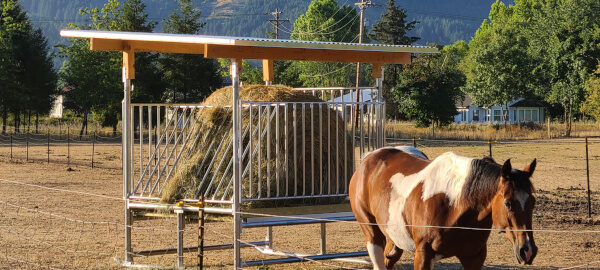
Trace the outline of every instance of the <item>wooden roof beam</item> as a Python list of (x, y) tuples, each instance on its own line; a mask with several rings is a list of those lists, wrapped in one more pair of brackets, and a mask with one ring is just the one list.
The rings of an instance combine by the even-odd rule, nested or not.
[(396, 64), (405, 64), (410, 63), (411, 54), (406, 52), (389, 52), (383, 53), (376, 51), (335, 50), (323, 49), (287, 48), (275, 47), (239, 46), (207, 44), (205, 46), (204, 56), (208, 58), (226, 58), (249, 59), (293, 60), (317, 61), (322, 62), (354, 62)]
[(196, 43), (186, 43), (164, 42), (157, 42), (159, 41), (150, 42), (130, 40), (123, 40), (105, 39), (91, 38), (90, 45), (90, 50), (105, 51), (123, 51), (125, 48), (125, 44), (131, 47), (134, 51), (141, 52), (177, 53), (190, 54), (203, 54), (205, 50), (205, 45)]

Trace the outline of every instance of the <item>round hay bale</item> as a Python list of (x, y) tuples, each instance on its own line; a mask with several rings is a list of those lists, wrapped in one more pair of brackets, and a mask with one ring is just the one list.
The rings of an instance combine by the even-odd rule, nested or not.
[[(347, 185), (352, 173), (352, 163), (354, 159), (351, 137), (346, 131), (346, 125), (339, 110), (332, 108), (318, 98), (282, 85), (267, 86), (261, 85), (251, 85), (240, 88), (240, 100), (270, 102), (306, 102), (304, 113), (299, 103), (295, 113), (288, 104), (287, 113), (283, 106), (262, 106), (260, 117), (258, 107), (253, 107), (251, 119), (249, 108), (243, 108), (242, 116), (242, 149), (252, 143), (252, 153), (243, 151), (242, 168), (243, 173), (242, 183), (243, 195), (255, 198), (300, 196), (304, 195), (337, 194), (346, 193)], [(231, 160), (232, 150), (230, 143), (232, 139), (232, 112), (230, 107), (232, 100), (231, 86), (216, 91), (201, 104), (210, 107), (194, 114), (198, 124), (191, 132), (191, 138), (206, 142), (195, 144), (190, 157), (177, 168), (177, 172), (162, 190), (161, 197), (162, 201), (171, 203), (181, 199), (194, 199), (204, 195), (217, 198), (232, 198), (232, 166), (227, 166)], [(343, 197), (294, 201), (269, 201), (253, 202), (251, 207), (261, 207), (277, 205), (334, 203), (344, 201)], [(279, 132), (279, 144), (275, 138), (275, 132)], [(279, 114), (279, 118), (271, 117), (267, 113), (271, 115)], [(284, 150), (287, 142), (287, 160)], [(252, 132), (246, 127), (252, 126)], [(270, 132), (270, 139), (265, 135)], [(275, 181), (278, 174), (280, 181)], [(296, 119), (295, 127), (292, 119)], [(328, 169), (330, 163), (332, 170)], [(302, 123), (304, 118), (304, 130)]]

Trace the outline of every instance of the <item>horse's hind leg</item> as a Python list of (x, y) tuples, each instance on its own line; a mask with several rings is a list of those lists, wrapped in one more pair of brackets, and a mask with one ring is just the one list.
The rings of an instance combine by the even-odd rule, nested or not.
[[(375, 270), (381, 270), (386, 269), (384, 251), (384, 247), (386, 242), (385, 237), (378, 227), (366, 224), (361, 224), (360, 227), (363, 232), (367, 246), (367, 250), (372, 263)], [(375, 223), (368, 219), (364, 219), (364, 221), (358, 221), (364, 223)], [(357, 215), (357, 220), (361, 220), (360, 219)]]
[(394, 266), (396, 262), (400, 259), (403, 252), (403, 250), (402, 250), (396, 246), (395, 245), (392, 240), (388, 238), (387, 240), (386, 238), (386, 244), (384, 252), (385, 256), (385, 263), (386, 269), (393, 269)]

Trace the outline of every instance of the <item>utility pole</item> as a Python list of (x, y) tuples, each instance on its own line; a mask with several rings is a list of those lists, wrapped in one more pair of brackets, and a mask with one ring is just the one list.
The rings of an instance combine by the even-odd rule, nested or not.
[(279, 39), (279, 26), (287, 22), (289, 22), (289, 20), (285, 19), (280, 19), (280, 15), (283, 13), (277, 8), (276, 9), (274, 12), (268, 13), (274, 17), (274, 19), (270, 19), (266, 21), (268, 21), (275, 26), (275, 30), (276, 39)]
[[(364, 9), (373, 5), (372, 1), (368, 0), (359, 0), (361, 1), (354, 4), (359, 7), (360, 16), (359, 31), (359, 36), (358, 43), (361, 44), (363, 39), (364, 16)], [(360, 102), (359, 77), (360, 75), (360, 63), (358, 61), (356, 71), (356, 99), (355, 122), (355, 126), (358, 127), (360, 108), (358, 102)]]

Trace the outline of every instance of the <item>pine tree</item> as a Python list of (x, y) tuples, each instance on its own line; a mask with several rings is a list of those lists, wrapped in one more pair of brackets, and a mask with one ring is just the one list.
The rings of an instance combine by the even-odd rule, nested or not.
[[(173, 102), (199, 102), (215, 90), (222, 86), (222, 80), (219, 74), (219, 65), (217, 61), (213, 59), (206, 59), (199, 55), (167, 54), (163, 54), (159, 61), (163, 74), (163, 79), (167, 85), (167, 90), (162, 100)], [(192, 0), (178, 0), (179, 12), (175, 11), (163, 22), (163, 28), (165, 32), (179, 34), (198, 34), (206, 23), (200, 21), (201, 11), (193, 7)]]
[[(408, 22), (407, 17), (406, 10), (400, 8), (396, 5), (394, 0), (389, 0), (386, 7), (385, 11), (381, 16), (381, 20), (376, 23), (372, 29), (373, 33), (369, 36), (374, 40), (383, 44), (398, 45), (410, 45), (419, 40), (419, 37), (407, 36), (408, 32), (415, 28), (418, 23), (417, 21)], [(400, 81), (400, 74), (402, 71), (402, 66), (398, 64), (385, 65), (383, 89), (383, 95), (386, 100), (392, 106), (387, 106), (387, 111), (386, 113), (389, 117), (396, 118), (400, 116), (397, 108), (398, 104), (394, 102), (393, 96), (391, 91)]]

